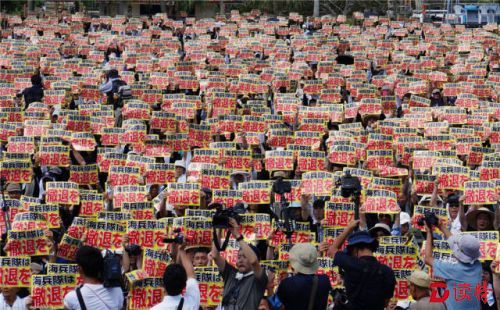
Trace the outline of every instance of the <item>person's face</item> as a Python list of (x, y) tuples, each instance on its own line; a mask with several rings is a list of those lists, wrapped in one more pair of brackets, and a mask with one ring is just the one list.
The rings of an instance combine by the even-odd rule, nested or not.
[(486, 230), (490, 225), (490, 218), (487, 213), (479, 213), (476, 219), (476, 225), (478, 230)]
[(234, 176), (234, 181), (239, 184), (240, 183), (244, 182), (244, 176), (240, 174), (238, 174)]
[(313, 213), (317, 221), (320, 221), (324, 219), (324, 209), (322, 208), (313, 208)]
[(178, 178), (184, 174), (185, 169), (181, 167), (176, 166), (175, 169), (175, 177)]
[(390, 226), (391, 222), (391, 218), (390, 215), (386, 214), (380, 214), (379, 217), (379, 222), (382, 223), (383, 223)]
[(5, 299), (10, 299), (14, 297), (17, 293), (19, 288), (11, 287), (8, 288), (5, 287), (1, 289), (2, 291), (2, 293)]
[(379, 230), (377, 230), (375, 234), (376, 234), (376, 238), (378, 239), (385, 236), (384, 230), (383, 232), (380, 228)]
[(275, 273), (271, 271), (268, 271), (267, 276), (268, 274), (268, 282), (266, 288), (268, 292), (274, 292), (274, 291)]
[(290, 212), (291, 218), (297, 221), (299, 221), (301, 217), (301, 209), (299, 208), (293, 208), (289, 210), (291, 211)]
[(416, 291), (415, 286), (411, 283), (409, 283), (409, 292), (411, 296), (415, 299), (416, 297)]
[(401, 226), (401, 233), (402, 235), (406, 235), (408, 233), (409, 229), (409, 225), (410, 224), (406, 223), (402, 225)]
[(255, 204), (251, 204), (249, 205), (248, 206), (247, 212), (248, 211), (250, 213), (258, 213), (258, 210), (259, 206)]
[(21, 192), (17, 191), (12, 191), (14, 192), (8, 192), (8, 194), (9, 198), (14, 199), (20, 199), (21, 197)]
[(207, 253), (201, 252), (197, 252), (194, 254), (193, 261), (193, 266), (196, 267), (204, 267), (208, 265), (208, 257)]
[(174, 210), (175, 210), (177, 214), (184, 214), (186, 207), (185, 205), (174, 205)]
[(259, 304), (258, 309), (259, 310), (270, 310), (269, 304), (267, 300), (263, 298), (263, 300), (262, 298)]
[(376, 120), (372, 118), (371, 118), (367, 120), (367, 126), (372, 127), (373, 127), (374, 123), (375, 125)]
[(459, 206), (456, 204), (454, 204), (449, 206), (449, 211), (451, 219), (455, 219), (456, 218), (458, 214)]
[(482, 281), (485, 282), (490, 283), (491, 279), (490, 273), (487, 271), (483, 270), (482, 273)]
[(240, 250), (238, 254), (236, 265), (237, 268), (240, 273), (247, 273), (251, 271), (251, 265), (247, 257), (243, 254), (241, 250)]
[(159, 193), (159, 187), (155, 185), (150, 187), (150, 195), (152, 199), (156, 197)]

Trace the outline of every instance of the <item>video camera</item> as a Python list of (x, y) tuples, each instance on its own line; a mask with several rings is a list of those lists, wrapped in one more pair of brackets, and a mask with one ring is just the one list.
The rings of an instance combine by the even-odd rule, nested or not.
[(173, 232), (177, 234), (173, 237), (175, 238), (164, 238), (163, 242), (165, 243), (169, 243), (182, 244), (184, 243), (184, 237), (181, 233), (181, 230), (179, 229), (175, 229)]
[(245, 213), (246, 209), (242, 203), (238, 203), (231, 208), (224, 208), (222, 204), (218, 203), (215, 203), (211, 205), (217, 209), (212, 219), (212, 228), (228, 228), (230, 227), (229, 223), (229, 219), (232, 218), (236, 220), (239, 224), (241, 221), (241, 217), (240, 215)]
[(341, 192), (341, 196), (345, 198), (359, 196), (362, 188), (361, 185), (359, 178), (354, 176), (353, 178), (349, 172), (345, 172), (347, 173), (343, 176), (341, 178), (338, 185), (340, 185)]
[(272, 189), (273, 192), (280, 195), (291, 192), (291, 183), (288, 181), (284, 181), (283, 178), (279, 177), (273, 184)]
[(439, 222), (439, 220), (435, 214), (431, 211), (426, 210), (425, 212), (424, 210), (424, 217), (418, 219), (417, 224), (421, 226), (425, 226), (425, 223), (432, 227), (433, 226), (438, 226)]
[(137, 256), (141, 254), (142, 253), (142, 249), (140, 245), (133, 244), (125, 247), (125, 251), (131, 256)]

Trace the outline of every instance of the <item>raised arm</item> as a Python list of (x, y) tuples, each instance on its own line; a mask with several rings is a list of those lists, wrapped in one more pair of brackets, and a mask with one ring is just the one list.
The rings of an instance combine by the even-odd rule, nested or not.
[(241, 235), (239, 231), (239, 225), (235, 219), (231, 218), (229, 220), (230, 230), (235, 239), (240, 241), (239, 242), (240, 249), (247, 259), (252, 266), (253, 271), (257, 279), (259, 279), (263, 276), (264, 272), (262, 268), (259, 263), (258, 257), (252, 249), (244, 240)]
[[(214, 241), (212, 244), (212, 249), (210, 253), (209, 254), (209, 258), (211, 258), (222, 273), (223, 269), (224, 271), (227, 262), (226, 261), (220, 254), (219, 250), (216, 247)], [(220, 240), (220, 235), (218, 235), (217, 238), (219, 238), (219, 242)]]
[(339, 237), (335, 238), (332, 245), (330, 246), (329, 251), (329, 255), (332, 257), (336, 256), (335, 255), (340, 249), (349, 235), (353, 232), (356, 227), (358, 227), (360, 220), (352, 220), (344, 230)]
[(178, 246), (178, 259), (179, 263), (183, 266), (186, 272), (188, 279), (191, 278), (195, 279), (195, 274), (193, 265), (191, 260), (188, 256), (185, 250), (185, 244)]
[(433, 266), (434, 259), (432, 254), (433, 250), (433, 240), (432, 227), (427, 224), (425, 224), (426, 228), (426, 235), (427, 233), (425, 248), (425, 263), (431, 267)]

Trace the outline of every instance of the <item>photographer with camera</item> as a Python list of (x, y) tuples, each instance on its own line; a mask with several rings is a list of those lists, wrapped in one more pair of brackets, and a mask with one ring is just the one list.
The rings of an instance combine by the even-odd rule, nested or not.
[[(163, 278), (163, 282), (166, 295), (162, 302), (150, 309), (152, 310), (176, 309), (179, 310), (198, 310), (200, 306), (200, 292), (198, 283), (195, 276), (193, 265), (185, 250), (185, 244), (180, 244), (176, 243), (175, 246), (177, 254), (177, 263), (175, 263), (168, 265), (164, 272)], [(184, 296), (181, 292), (185, 289)]]
[[(378, 241), (374, 238), (366, 231), (359, 231), (352, 233), (359, 225), (359, 220), (351, 221), (339, 237), (335, 238), (333, 243), (330, 247), (329, 252), (330, 256), (334, 258), (334, 265), (339, 267), (343, 276), (346, 292), (347, 302), (339, 307), (342, 309), (384, 309), (393, 295), (396, 282), (395, 276), (391, 268), (378, 262), (372, 253), (378, 248)], [(348, 240), (347, 253), (339, 251), (347, 238)]]
[(277, 295), (279, 299), (283, 304), (287, 310), (317, 309), (318, 310), (326, 308), (331, 285), (328, 276), (324, 275), (316, 275), (318, 267), (318, 254), (316, 249), (312, 244), (306, 243), (298, 243), (293, 246), (290, 251), (289, 262), (292, 268), (294, 275), (282, 280), (277, 290)]
[[(445, 280), (448, 291), (453, 292), (458, 287), (465, 285), (469, 287), (474, 288), (481, 284), (482, 276), (482, 266), (479, 260), (480, 254), (480, 242), (474, 236), (467, 234), (453, 234), (449, 231), (445, 222), (432, 220), (430, 215), (426, 214), (424, 221), (427, 234), (425, 246), (425, 263), (432, 268), (434, 276)], [(457, 263), (444, 261), (433, 258), (433, 238), (432, 229), (435, 225), (443, 234), (447, 240), (452, 252), (452, 256), (459, 262)], [(447, 309), (461, 310), (462, 309), (480, 309), (480, 303), (475, 294), (468, 294), (469, 297), (458, 301), (457, 298), (447, 298), (445, 302)]]
[(125, 234), (122, 240), (122, 245), (124, 250), (122, 260), (122, 269), (123, 273), (139, 269), (142, 269), (142, 248), (138, 245), (134, 244), (130, 245), (129, 242), (129, 238), (128, 234)]
[(76, 253), (76, 262), (79, 267), (79, 272), (83, 279), (83, 284), (67, 294), (64, 299), (64, 308), (70, 310), (83, 310), (87, 309), (98, 310), (107, 310), (122, 309), (124, 299), (121, 287), (105, 287), (103, 277), (105, 265), (101, 252), (96, 248), (89, 246), (81, 246)]
[(234, 218), (228, 218), (229, 230), (240, 246), (236, 267), (232, 266), (221, 256), (214, 242), (210, 255), (221, 272), (224, 282), (224, 294), (222, 304), (225, 310), (245, 309), (252, 310), (257, 309), (262, 298), (267, 285), (268, 279), (266, 274), (259, 263), (258, 250), (253, 246), (245, 242), (243, 237), (239, 231), (239, 225)]

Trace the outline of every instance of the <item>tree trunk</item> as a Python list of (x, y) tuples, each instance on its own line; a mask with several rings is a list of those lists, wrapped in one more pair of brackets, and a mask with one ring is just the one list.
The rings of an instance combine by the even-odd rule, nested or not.
[(225, 4), (224, 0), (219, 0), (220, 14), (221, 15), (225, 15)]
[(165, 1), (160, 1), (160, 7), (161, 13), (166, 13), (167, 11), (167, 7)]
[(318, 0), (314, 0), (313, 7), (313, 16), (315, 17), (319, 17), (320, 7), (320, 1)]

